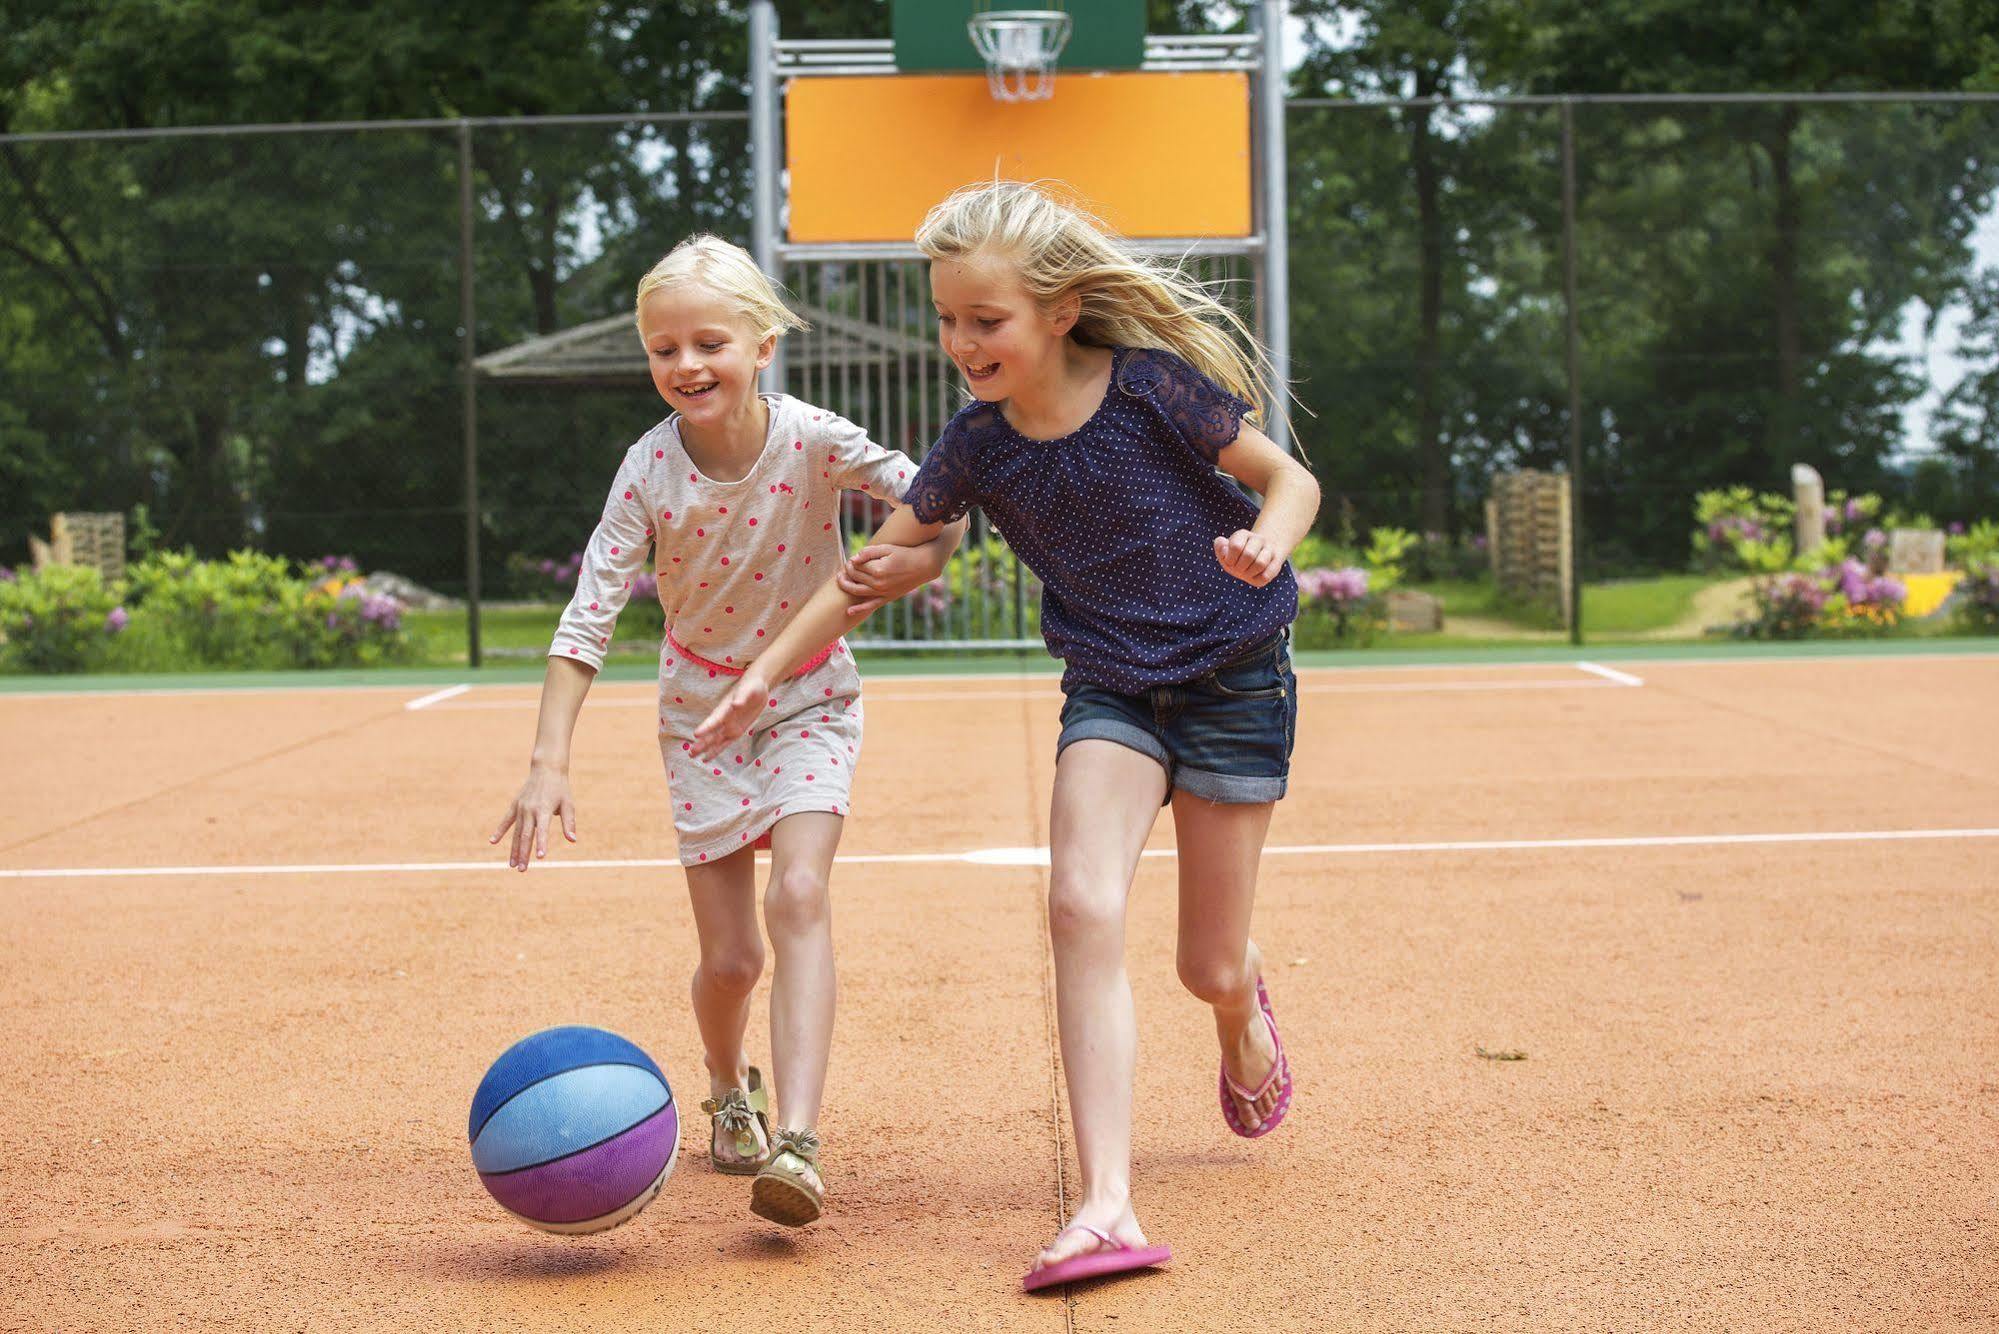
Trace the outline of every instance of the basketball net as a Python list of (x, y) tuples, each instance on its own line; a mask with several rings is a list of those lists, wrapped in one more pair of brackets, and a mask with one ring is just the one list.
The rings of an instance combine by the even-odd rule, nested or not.
[(1002, 10), (977, 13), (966, 23), (970, 38), (986, 64), (990, 94), (998, 101), (1014, 102), (1050, 99), (1053, 93), (1056, 59), (1069, 38), (1073, 24), (1068, 13), (1057, 10)]

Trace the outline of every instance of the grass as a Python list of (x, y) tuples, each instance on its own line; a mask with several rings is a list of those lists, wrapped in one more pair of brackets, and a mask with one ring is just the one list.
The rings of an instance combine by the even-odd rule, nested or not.
[(1586, 633), (1612, 635), (1644, 632), (1668, 628), (1687, 619), (1693, 613), (1696, 595), (1704, 588), (1720, 580), (1700, 575), (1670, 575), (1646, 579), (1624, 580), (1584, 585), (1582, 624)]

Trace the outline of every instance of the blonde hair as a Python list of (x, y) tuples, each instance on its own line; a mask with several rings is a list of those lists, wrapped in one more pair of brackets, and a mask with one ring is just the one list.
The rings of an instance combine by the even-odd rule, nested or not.
[(711, 234), (697, 234), (680, 242), (645, 274), (638, 284), (635, 305), (636, 320), (646, 298), (654, 292), (684, 283), (697, 283), (734, 305), (736, 311), (755, 332), (758, 341), (810, 327), (784, 303), (778, 285), (759, 268), (750, 254), (738, 246)]
[(1201, 282), (1172, 266), (1150, 262), (1089, 216), (1035, 184), (999, 180), (961, 188), (931, 210), (916, 233), (915, 243), (930, 260), (963, 258), (984, 250), (1013, 261), (1025, 290), (1045, 313), (1072, 295), (1079, 299), (1080, 314), (1071, 334), (1086, 345), (1159, 348), (1171, 352), (1242, 399), (1274, 410), (1280, 403), (1280, 390), (1269, 355), (1248, 325)]

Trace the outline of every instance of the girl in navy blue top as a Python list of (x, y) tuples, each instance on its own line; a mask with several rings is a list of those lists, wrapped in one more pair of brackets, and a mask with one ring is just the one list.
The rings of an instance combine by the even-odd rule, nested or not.
[[(1309, 472), (1249, 423), (1251, 400), (1277, 401), (1264, 356), (1238, 320), (1195, 282), (1147, 263), (1079, 213), (1028, 185), (1002, 181), (961, 190), (931, 212), (916, 239), (929, 259), (940, 341), (975, 397), (947, 426), (898, 509), (852, 566), (799, 611), (695, 736), (711, 752), (756, 724), (767, 689), (907, 582), (910, 553), (977, 503), (1044, 584), (1043, 629), (1050, 653), (1064, 660), (1062, 725), (1053, 795), (1049, 908), (1061, 1040), (1083, 1183), (1081, 1204), (1023, 1281), (1030, 1289), (1164, 1262), (1168, 1249), (1148, 1244), (1135, 1215), (1130, 1178), (1135, 1025), (1123, 949), (1125, 906), (1138, 861), (1161, 804), (1173, 804), (1180, 877), (1179, 977), (1213, 1009), (1221, 1051), (1217, 1093), (1225, 1124), (1247, 1138), (1274, 1130), (1289, 1108), (1292, 1080), (1249, 931), (1257, 864), (1275, 802), (1284, 794), (1297, 714), (1287, 635), (1298, 601), (1288, 555), (1312, 525), (1320, 492)], [(1224, 474), (1264, 497), (1260, 512)]]

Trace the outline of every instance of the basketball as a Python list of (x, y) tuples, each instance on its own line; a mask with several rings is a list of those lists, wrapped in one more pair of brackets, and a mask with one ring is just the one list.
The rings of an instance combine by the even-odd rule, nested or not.
[(640, 1048), (613, 1033), (587, 1026), (563, 1026), (540, 1031), (513, 1044), (492, 1064), (473, 1095), (468, 1129), (474, 1165), (489, 1193), (508, 1213), (538, 1229), (567, 1235), (603, 1231), (630, 1220), (656, 1195), (675, 1166), (678, 1144), (678, 1111), (666, 1076)]

